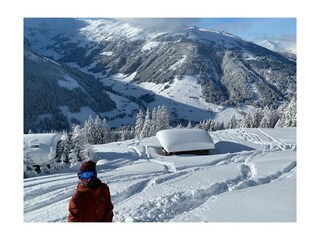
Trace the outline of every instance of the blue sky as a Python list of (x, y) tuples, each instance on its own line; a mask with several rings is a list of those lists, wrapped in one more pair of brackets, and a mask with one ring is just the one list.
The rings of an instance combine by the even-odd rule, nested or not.
[(195, 22), (198, 26), (205, 28), (211, 28), (216, 30), (225, 31), (236, 35), (244, 39), (251, 41), (260, 41), (268, 39), (269, 40), (276, 40), (284, 44), (291, 48), (295, 48), (296, 44), (296, 18), (202, 18)]
[(296, 18), (122, 18), (123, 21), (126, 21), (143, 26), (162, 25), (185, 24), (191, 26), (198, 26), (198, 27), (228, 32), (244, 39), (244, 40), (251, 41), (258, 43), (267, 40), (277, 41), (286, 48), (295, 51), (296, 49)]

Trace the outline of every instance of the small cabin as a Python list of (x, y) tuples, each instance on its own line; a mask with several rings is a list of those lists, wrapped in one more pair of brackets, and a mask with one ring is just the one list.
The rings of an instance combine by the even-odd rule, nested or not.
[(176, 154), (191, 154), (204, 155), (208, 155), (210, 150), (214, 150), (215, 146), (213, 140), (207, 131), (202, 129), (165, 129), (167, 130), (162, 130), (157, 133), (156, 136), (160, 143), (163, 151), (166, 156)]

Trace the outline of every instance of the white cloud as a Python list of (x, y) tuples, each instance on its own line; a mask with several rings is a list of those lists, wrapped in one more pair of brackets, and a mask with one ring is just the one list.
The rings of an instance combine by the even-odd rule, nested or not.
[(199, 18), (117, 18), (117, 20), (130, 23), (130, 24), (138, 26), (143, 28), (150, 27), (173, 27), (179, 25), (195, 25), (199, 22)]

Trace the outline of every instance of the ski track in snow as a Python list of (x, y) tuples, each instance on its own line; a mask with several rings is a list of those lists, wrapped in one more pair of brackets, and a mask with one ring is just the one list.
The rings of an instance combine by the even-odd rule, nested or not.
[(175, 165), (173, 163), (164, 161), (156, 160), (149, 160), (151, 161), (165, 166), (165, 167), (169, 173), (173, 173), (177, 172)]
[[(150, 201), (145, 202), (134, 209), (129, 208), (123, 216), (118, 218), (119, 221), (128, 221), (126, 220), (137, 222), (164, 222), (169, 221), (179, 215), (199, 207), (203, 204), (210, 198), (224, 193), (230, 191), (234, 191), (260, 185), (269, 183), (273, 180), (278, 179), (288, 172), (292, 171), (296, 166), (295, 162), (294, 162), (281, 171), (269, 176), (262, 178), (254, 179), (255, 175), (255, 171), (253, 165), (248, 165), (244, 163), (240, 165), (240, 173), (237, 177), (220, 182), (216, 182), (205, 189), (201, 189), (187, 192), (179, 192), (163, 197), (158, 197)], [(177, 177), (190, 173), (189, 171), (183, 171), (185, 172), (176, 173), (172, 176), (166, 178), (160, 177), (153, 179), (151, 184), (146, 186), (146, 188), (160, 184)], [(246, 163), (251, 157), (251, 156), (246, 159)]]
[[(208, 200), (214, 203), (215, 199), (225, 192), (234, 191), (260, 185), (287, 178), (297, 170), (295, 161), (274, 173), (260, 178), (252, 159), (263, 156), (271, 152), (295, 149), (295, 145), (289, 144), (274, 138), (258, 128), (254, 132), (244, 129), (232, 130), (219, 133), (210, 133), (217, 139), (231, 141), (239, 143), (250, 142), (263, 147), (256, 150), (222, 154), (213, 156), (211, 161), (178, 166), (172, 161), (163, 160), (163, 156), (154, 159), (147, 145), (142, 145), (141, 141), (128, 142), (120, 144), (134, 150), (140, 160), (163, 166), (164, 170), (156, 172), (132, 173), (117, 175), (109, 174), (113, 171), (99, 172), (99, 178), (110, 186), (115, 215), (114, 221), (125, 222), (129, 221), (138, 222), (167, 222), (186, 212), (199, 208)], [(52, 222), (61, 221), (67, 221), (68, 205), (70, 199), (75, 190), (78, 180), (75, 173), (66, 173), (24, 179), (24, 207), (25, 221), (43, 221), (44, 215), (58, 207), (64, 213), (51, 216), (48, 221)], [(191, 188), (184, 191), (178, 188), (174, 184), (199, 172), (216, 168), (224, 165), (229, 166), (236, 165), (238, 170), (238, 175), (198, 187)], [(166, 194), (161, 196), (153, 195), (146, 195), (156, 187), (160, 187), (166, 190)], [(113, 186), (124, 186), (118, 192), (112, 191)]]

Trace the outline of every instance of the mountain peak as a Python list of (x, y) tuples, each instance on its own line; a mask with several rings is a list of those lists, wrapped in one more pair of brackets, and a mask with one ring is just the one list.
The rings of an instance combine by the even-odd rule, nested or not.
[(257, 44), (270, 50), (276, 52), (282, 53), (286, 53), (295, 54), (295, 50), (293, 50), (286, 46), (284, 44), (277, 40), (268, 40), (268, 39), (257, 43)]

